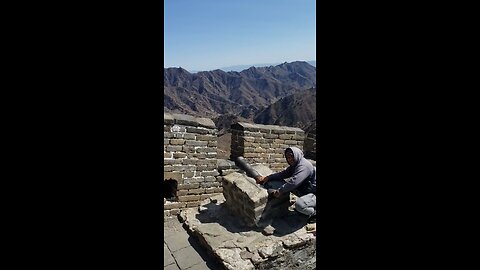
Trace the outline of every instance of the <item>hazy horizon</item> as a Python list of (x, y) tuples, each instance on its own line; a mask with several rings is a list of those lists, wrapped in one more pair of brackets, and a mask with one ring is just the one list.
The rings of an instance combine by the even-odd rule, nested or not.
[(243, 65), (260, 65), (256, 63), (279, 63), (299, 61), (316, 61), (316, 30), (315, 19), (316, 2), (312, 0), (269, 0), (255, 1), (251, 0), (237, 1), (206, 0), (202, 1), (190, 0), (164, 0), (164, 67), (181, 67), (190, 71), (205, 71)]

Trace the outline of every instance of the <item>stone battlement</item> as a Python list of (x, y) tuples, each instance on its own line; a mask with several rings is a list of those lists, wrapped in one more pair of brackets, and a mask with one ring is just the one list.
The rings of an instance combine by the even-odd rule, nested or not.
[[(249, 164), (254, 165), (263, 164), (274, 172), (282, 170), (288, 166), (283, 155), (285, 148), (295, 146), (303, 150), (305, 138), (305, 132), (298, 128), (280, 126), (245, 123), (238, 123), (231, 126), (232, 135), (230, 160), (217, 159), (218, 132), (213, 121), (207, 118), (199, 118), (187, 115), (164, 113), (164, 180), (174, 180), (177, 186), (172, 189), (177, 199), (164, 201), (164, 216), (177, 215), (181, 209), (199, 206), (203, 200), (223, 193), (229, 179), (224, 177), (234, 172), (243, 173), (232, 160), (239, 156), (243, 156)], [(253, 220), (257, 217), (255, 213), (251, 214)]]

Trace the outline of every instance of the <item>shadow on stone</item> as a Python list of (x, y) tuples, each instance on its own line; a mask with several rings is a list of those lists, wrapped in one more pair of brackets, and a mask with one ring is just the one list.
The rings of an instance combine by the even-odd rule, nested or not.
[[(225, 203), (217, 204), (211, 202), (207, 204), (201, 206), (204, 208), (197, 214), (195, 216), (202, 224), (211, 223), (217, 223), (223, 227), (228, 231), (232, 233), (237, 233), (251, 231), (253, 227), (248, 227), (241, 218), (236, 216), (232, 213), (229, 210), (226, 206)], [(259, 228), (253, 228), (255, 230), (259, 231)]]
[(198, 238), (193, 236), (189, 234), (188, 242), (190, 243), (193, 248), (200, 256), (205, 262), (207, 266), (209, 269), (222, 270), (226, 270), (226, 268), (220, 263), (219, 258), (216, 258), (215, 255), (208, 252), (208, 249), (205, 248), (205, 244), (203, 247), (199, 242)]
[[(211, 202), (202, 206), (202, 210), (194, 216), (203, 224), (212, 223), (216, 223), (223, 227), (228, 231), (232, 233), (236, 233), (254, 231), (260, 232), (269, 225), (275, 229), (274, 234), (276, 236), (283, 236), (299, 230), (307, 224), (308, 217), (293, 210), (283, 209), (280, 216), (278, 211), (275, 216), (271, 216), (272, 211), (264, 211), (257, 226), (248, 226), (242, 218), (233, 213), (226, 207), (225, 203), (217, 204)], [(265, 209), (271, 209), (275, 207), (284, 207), (284, 202), (280, 201), (276, 198), (270, 198), (267, 203)]]

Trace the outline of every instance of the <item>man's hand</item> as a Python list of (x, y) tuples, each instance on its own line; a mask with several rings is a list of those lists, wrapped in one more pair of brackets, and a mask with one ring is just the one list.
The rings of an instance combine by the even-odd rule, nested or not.
[(281, 195), (280, 194), (279, 190), (275, 190), (272, 194), (272, 195), (277, 198)]
[(268, 180), (267, 177), (263, 176), (258, 176), (256, 179), (256, 183), (258, 184), (262, 184), (266, 182)]

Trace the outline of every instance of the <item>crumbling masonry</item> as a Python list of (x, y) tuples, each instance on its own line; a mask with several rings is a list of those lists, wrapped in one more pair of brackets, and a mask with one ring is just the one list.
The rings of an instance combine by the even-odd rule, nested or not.
[[(273, 171), (279, 171), (288, 166), (283, 155), (285, 148), (293, 146), (303, 149), (305, 135), (304, 131), (298, 128), (280, 126), (245, 123), (238, 123), (231, 126), (232, 137), (231, 148), (231, 160), (217, 159), (217, 130), (213, 121), (207, 118), (199, 118), (187, 115), (164, 113), (164, 180), (174, 179), (177, 183), (176, 200), (164, 202), (164, 216), (177, 215), (181, 209), (199, 206), (201, 201), (224, 192), (225, 187), (231, 187), (236, 189), (228, 192), (236, 198), (241, 198), (245, 195), (245, 191), (225, 180), (225, 176), (233, 172), (239, 171), (232, 160), (238, 156), (243, 156), (250, 165), (262, 164), (267, 166)], [(254, 211), (257, 207), (257, 213), (260, 201), (265, 203), (263, 196), (256, 204), (252, 204), (253, 209), (245, 209), (245, 211)], [(242, 193), (236, 196), (235, 192)]]

